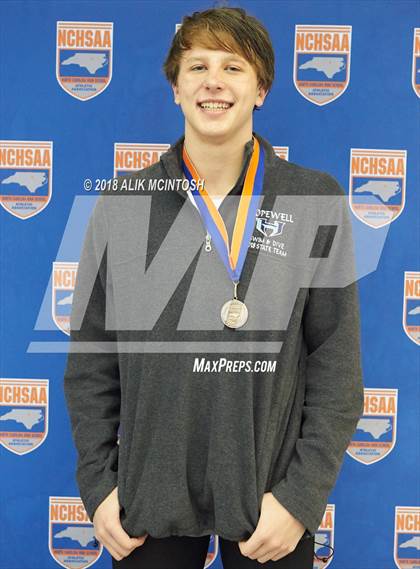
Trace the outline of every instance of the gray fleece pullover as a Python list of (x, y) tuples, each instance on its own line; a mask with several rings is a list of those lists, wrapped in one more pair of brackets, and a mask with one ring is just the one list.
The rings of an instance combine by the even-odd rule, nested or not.
[[(254, 133), (266, 153), (263, 192), (238, 289), (238, 298), (246, 303), (250, 314), (243, 328), (230, 329), (220, 319), (220, 307), (233, 296), (233, 285), (197, 210), (183, 188), (157, 190), (156, 184), (182, 178), (181, 155), (183, 136), (155, 164), (118, 180), (118, 191), (108, 190), (99, 196), (87, 228), (78, 270), (71, 317), (71, 339), (64, 379), (64, 389), (78, 456), (77, 477), (81, 498), (91, 520), (97, 507), (117, 485), (121, 524), (130, 536), (150, 535), (158, 538), (173, 535), (199, 536), (213, 533), (235, 541), (249, 538), (258, 522), (263, 494), (270, 491), (306, 528), (305, 536), (316, 532), (340, 470), (345, 452), (363, 412), (363, 386), (360, 360), (359, 311), (350, 217), (344, 191), (333, 176), (280, 159), (266, 140)], [(243, 169), (236, 184), (218, 208), (231, 239), (245, 173), (253, 147), (252, 139), (245, 145)]]

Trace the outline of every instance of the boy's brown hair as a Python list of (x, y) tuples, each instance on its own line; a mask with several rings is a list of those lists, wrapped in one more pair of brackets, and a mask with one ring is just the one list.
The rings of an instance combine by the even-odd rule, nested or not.
[(265, 27), (254, 17), (247, 14), (243, 8), (223, 7), (218, 7), (199, 12), (195, 12), (190, 16), (185, 16), (180, 27), (175, 35), (163, 66), (166, 77), (172, 85), (176, 85), (178, 77), (180, 62), (184, 51), (191, 49), (193, 45), (211, 49), (220, 49), (239, 54), (247, 60), (255, 69), (260, 87), (264, 88), (268, 94), (274, 79), (274, 52), (269, 35)]

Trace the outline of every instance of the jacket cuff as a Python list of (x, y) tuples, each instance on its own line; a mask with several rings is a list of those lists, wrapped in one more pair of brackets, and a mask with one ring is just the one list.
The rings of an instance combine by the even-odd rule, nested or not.
[(97, 508), (103, 501), (113, 490), (117, 485), (117, 479), (118, 475), (117, 472), (112, 471), (108, 471), (103, 479), (96, 481), (93, 488), (85, 491), (81, 488), (79, 482), (80, 496), (83, 504), (91, 522), (93, 523), (93, 517)]
[(320, 525), (324, 512), (315, 512), (309, 508), (307, 504), (303, 504), (300, 497), (295, 494), (287, 485), (286, 479), (283, 479), (270, 490), (274, 496), (289, 512), (292, 515), (305, 526), (305, 532), (302, 537), (310, 537), (314, 536)]

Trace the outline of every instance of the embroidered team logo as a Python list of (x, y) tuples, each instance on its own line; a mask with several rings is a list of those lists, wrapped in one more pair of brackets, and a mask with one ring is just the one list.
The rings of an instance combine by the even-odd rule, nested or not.
[(155, 144), (133, 143), (114, 143), (114, 177), (132, 173), (152, 165), (160, 160), (160, 156), (170, 148), (170, 144)]
[(285, 146), (273, 146), (273, 149), (275, 153), (278, 157), (287, 161), (289, 160), (289, 147)]
[(396, 566), (400, 569), (416, 569), (420, 564), (420, 535), (419, 531), (420, 523), (420, 507), (413, 507), (395, 506), (395, 512), (394, 535), (394, 559)]
[[(315, 535), (314, 554), (314, 569), (325, 569), (332, 561), (333, 557), (331, 548), (334, 548), (334, 538), (335, 516), (335, 504), (327, 504), (322, 521)], [(321, 558), (326, 557), (330, 557), (325, 563), (320, 559), (317, 558), (317, 556)]]
[(8, 450), (19, 455), (24, 455), (34, 450), (44, 442), (48, 433), (49, 380), (43, 379), (20, 379), (0, 378), (0, 443)]
[(57, 21), (56, 55), (56, 75), (58, 82), (63, 89), (72, 96), (82, 101), (90, 99), (98, 95), (106, 89), (111, 82), (112, 74), (113, 48), (113, 22), (69, 22)]
[(412, 84), (414, 91), (419, 98), (420, 96), (420, 28), (414, 28), (413, 46), (412, 67)]
[(52, 193), (52, 161), (53, 141), (24, 141), (2, 140), (0, 144), (0, 203), (6, 211), (21, 219), (27, 219), (41, 212), (49, 204)]
[(392, 222), (402, 213), (405, 203), (406, 169), (406, 150), (389, 150), (351, 149), (350, 164), (349, 197), (350, 206), (353, 212), (362, 222), (371, 227), (376, 228), (382, 227)]
[(94, 527), (91, 522), (79, 497), (51, 497), (49, 499), (49, 549), (54, 560), (62, 566), (71, 569), (83, 569), (95, 563), (102, 553), (103, 545), (96, 540)]
[(398, 393), (398, 389), (364, 388), (364, 415), (359, 419), (355, 433), (347, 449), (347, 453), (356, 460), (364, 464), (372, 464), (378, 462), (390, 453), (395, 446), (397, 429), (397, 413)]
[(282, 234), (285, 223), (280, 222), (277, 220), (273, 221), (269, 221), (263, 218), (256, 218), (256, 226), (257, 230), (267, 237), (274, 237)]
[(409, 338), (419, 345), (420, 345), (420, 272), (414, 272), (404, 271), (404, 288), (403, 311), (403, 327)]
[[(255, 230), (251, 236), (248, 248), (253, 249), (261, 250), (273, 256), (286, 257), (288, 253), (285, 240), (283, 236), (286, 224), (294, 222), (292, 213), (278, 212), (270, 210), (257, 209), (256, 213)], [(282, 235), (282, 240), (277, 239)]]
[(70, 336), (70, 318), (73, 299), (73, 294), (77, 273), (78, 263), (70, 262), (53, 262), (52, 287), (52, 314), (53, 320), (57, 327), (66, 334)]
[(349, 84), (350, 76), (351, 41), (352, 26), (316, 25), (295, 25), (294, 75), (294, 84), (301, 95), (311, 102), (321, 106), (331, 102), (343, 94)]

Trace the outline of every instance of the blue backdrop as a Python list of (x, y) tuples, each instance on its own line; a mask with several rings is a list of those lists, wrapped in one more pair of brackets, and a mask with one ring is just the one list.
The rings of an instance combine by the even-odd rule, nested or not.
[[(211, 7), (211, 3), (198, 1), (3, 1), (0, 5), (0, 239), (0, 291), (2, 311), (0, 318), (0, 434), (1, 450), (0, 568), (5, 569), (43, 569), (58, 566), (81, 568), (91, 564), (111, 568), (109, 552), (93, 542), (93, 530), (80, 501), (74, 476), (76, 459), (63, 393), (71, 294), (85, 228), (96, 197), (87, 183), (146, 166), (183, 133), (183, 117), (160, 68), (177, 25), (186, 13)], [(281, 1), (240, 1), (235, 3), (261, 19), (271, 33), (276, 55), (276, 80), (261, 112), (255, 113), (254, 130), (269, 140), (286, 160), (333, 174), (348, 193), (353, 223), (363, 240), (358, 249), (369, 248), (371, 239), (381, 243), (376, 270), (360, 278), (365, 413), (349, 446), (336, 487), (331, 494), (316, 540), (334, 546), (335, 554), (325, 565), (314, 558), (314, 568), (329, 565), (338, 569), (420, 568), (419, 447), (419, 362), (420, 324), (419, 189), (420, 3), (408, 0), (369, 1), (357, 0)], [(211, 538), (207, 566), (221, 567), (217, 536)], [(317, 555), (328, 554), (328, 548), (317, 545)]]

